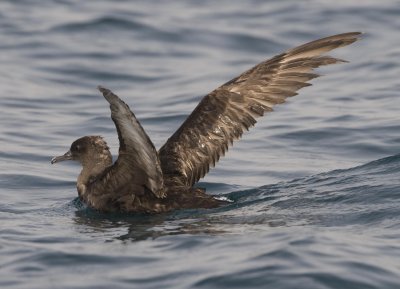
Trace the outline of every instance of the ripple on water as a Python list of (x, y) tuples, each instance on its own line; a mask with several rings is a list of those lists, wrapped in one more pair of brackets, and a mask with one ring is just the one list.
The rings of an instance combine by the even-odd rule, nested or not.
[[(398, 124), (400, 57), (398, 4), (395, 0), (340, 3), (316, 0), (302, 1), (252, 1), (247, 3), (228, 1), (174, 1), (153, 3), (149, 1), (97, 1), (43, 0), (40, 5), (24, 0), (2, 0), (0, 6), (1, 57), (0, 140), (0, 288), (38, 288), (351, 288), (400, 288), (399, 247), (400, 229), (398, 204), (400, 185), (398, 174), (400, 167)], [(259, 62), (295, 45), (321, 37), (350, 30), (366, 32), (362, 40), (347, 48), (336, 51), (332, 55), (349, 60), (350, 64), (324, 68), (317, 72), (326, 75), (313, 81), (313, 85), (263, 119), (227, 155), (199, 186), (220, 197), (227, 197), (235, 202), (214, 210), (183, 210), (161, 215), (107, 215), (91, 210), (78, 200), (75, 184), (80, 167), (72, 164), (49, 165), (50, 157), (65, 152), (73, 139), (88, 134), (100, 134), (107, 138), (114, 154), (118, 149), (118, 139), (106, 104), (95, 88), (99, 84), (112, 88), (129, 103), (158, 147), (177, 129), (204, 94)]]

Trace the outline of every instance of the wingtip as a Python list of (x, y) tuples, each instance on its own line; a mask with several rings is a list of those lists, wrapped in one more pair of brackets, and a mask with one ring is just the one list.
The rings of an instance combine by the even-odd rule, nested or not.
[(361, 32), (355, 32), (355, 36), (356, 40), (361, 40), (365, 35), (365, 33), (360, 31)]
[(338, 34), (335, 36), (340, 36), (344, 37), (348, 36), (353, 37), (357, 37), (355, 38), (362, 36), (364, 33), (360, 31), (352, 31), (354, 32), (349, 32)]
[(360, 35), (364, 34), (364, 32), (358, 31), (352, 31), (354, 32), (349, 32), (346, 34)]
[(327, 37), (327, 39), (331, 38), (342, 41), (342, 45), (340, 46), (345, 46), (353, 43), (361, 39), (364, 33), (362, 32), (356, 31), (354, 32), (350, 32), (334, 35), (330, 37)]
[(346, 37), (346, 36), (350, 38), (347, 39), (350, 40), (348, 44), (350, 44), (362, 39), (362, 38), (364, 35), (364, 33), (359, 31), (354, 31), (356, 32), (352, 32), (341, 34)]
[(98, 84), (97, 89), (104, 94), (105, 93), (110, 92), (110, 90), (100, 85), (99, 86)]
[(104, 87), (100, 85), (98, 85), (97, 88), (103, 95), (106, 100), (110, 103), (114, 100), (119, 98), (111, 91), (111, 90)]

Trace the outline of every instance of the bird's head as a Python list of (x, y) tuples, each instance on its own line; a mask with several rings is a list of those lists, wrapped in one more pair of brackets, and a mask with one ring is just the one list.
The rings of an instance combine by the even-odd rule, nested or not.
[(52, 164), (57, 163), (63, 161), (70, 160), (79, 161), (83, 166), (87, 165), (91, 163), (95, 164), (100, 162), (105, 164), (112, 163), (112, 157), (108, 147), (106, 143), (102, 137), (98, 136), (84, 136), (74, 141), (71, 145), (70, 149), (63, 155), (52, 158), (51, 162)]

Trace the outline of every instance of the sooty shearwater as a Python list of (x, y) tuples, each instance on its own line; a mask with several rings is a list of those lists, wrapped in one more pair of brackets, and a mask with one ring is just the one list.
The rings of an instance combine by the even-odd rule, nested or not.
[(271, 111), (274, 105), (284, 103), (287, 97), (295, 96), (300, 88), (312, 85), (307, 82), (319, 76), (311, 71), (319, 66), (344, 62), (343, 60), (324, 55), (328, 51), (351, 44), (357, 40), (361, 33), (351, 32), (320, 39), (291, 49), (257, 65), (206, 95), (180, 127), (167, 141), (158, 152), (131, 110), (119, 97), (106, 88), (98, 87), (110, 105), (111, 117), (115, 124), (120, 144), (118, 158), (113, 165), (111, 153), (105, 141), (99, 136), (85, 136), (73, 142), (68, 152), (51, 160), (52, 164), (66, 160), (75, 160), (80, 162), (83, 168), (77, 180), (77, 189), (80, 199), (90, 207), (103, 212), (123, 212), (156, 213), (183, 208), (213, 208), (226, 203), (206, 194), (204, 190), (193, 186), (200, 178), (204, 177), (209, 170), (228, 149), (229, 145), (241, 137), (244, 131), (255, 125), (256, 119)]

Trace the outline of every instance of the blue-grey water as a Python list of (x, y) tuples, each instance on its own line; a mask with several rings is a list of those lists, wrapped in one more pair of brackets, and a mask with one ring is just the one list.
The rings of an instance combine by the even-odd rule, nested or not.
[[(0, 0), (0, 288), (322, 288), (380, 289), (400, 287), (400, 1), (330, 1), (326, 0), (288, 1), (146, 1)], [(200, 184), (211, 194), (227, 197), (234, 201), (230, 205), (212, 210), (185, 210), (159, 215), (105, 215), (86, 209), (76, 198), (75, 182), (80, 168), (74, 163), (49, 164), (51, 157), (65, 152), (72, 141), (81, 136), (99, 134), (106, 138), (115, 157), (118, 150), (118, 141), (108, 106), (95, 87), (100, 84), (112, 89), (130, 105), (157, 147), (161, 146), (193, 109), (202, 96), (252, 66), (289, 48), (318, 38), (348, 31), (361, 31), (365, 33), (361, 41), (331, 53), (352, 62), (318, 69), (325, 76), (314, 80), (314, 84), (264, 118), (236, 144)]]

